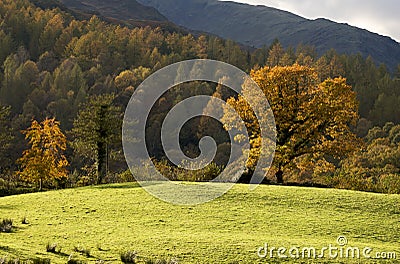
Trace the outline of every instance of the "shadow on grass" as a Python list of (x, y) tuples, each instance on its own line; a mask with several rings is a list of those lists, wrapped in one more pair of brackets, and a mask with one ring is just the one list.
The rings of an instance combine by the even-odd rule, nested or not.
[(102, 185), (94, 186), (94, 188), (99, 189), (127, 189), (140, 188), (141, 186), (137, 183), (125, 183), (121, 184), (114, 184)]
[(6, 252), (10, 254), (17, 255), (21, 254), (20, 253), (18, 250), (11, 248), (8, 246), (4, 246), (0, 245), (0, 250)]
[(280, 186), (297, 187), (306, 187), (315, 188), (326, 189), (330, 189), (333, 188), (327, 185), (317, 183), (305, 182), (301, 183), (293, 182), (287, 182), (283, 184), (272, 183), (272, 182), (266, 185)]
[(20, 206), (12, 205), (0, 205), (0, 210), (11, 210), (16, 209)]
[(39, 191), (35, 188), (25, 187), (12, 188), (8, 188), (0, 187), (0, 197), (3, 197), (16, 195), (32, 193)]
[(7, 251), (11, 250), (10, 249), (10, 247), (8, 246), (4, 246), (0, 245), (0, 250)]
[(49, 253), (60, 256), (64, 257), (68, 257), (71, 255), (60, 251), (55, 251), (57, 252), (49, 252)]

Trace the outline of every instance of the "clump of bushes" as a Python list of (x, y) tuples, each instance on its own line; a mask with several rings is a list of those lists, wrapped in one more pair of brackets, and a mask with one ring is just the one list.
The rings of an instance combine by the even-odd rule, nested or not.
[(3, 219), (1, 223), (0, 221), (0, 232), (7, 233), (11, 233), (13, 230), (13, 221), (10, 219)]
[(390, 174), (383, 174), (379, 179), (378, 185), (379, 187), (381, 192), (389, 194), (400, 194), (400, 174), (388, 173)]
[(130, 264), (134, 264), (136, 263), (137, 253), (136, 251), (127, 251), (122, 253), (121, 252), (120, 258), (123, 263)]
[[(204, 182), (213, 180), (221, 174), (224, 168), (220, 166), (213, 162), (205, 167), (206, 163), (205, 162), (195, 163), (188, 163), (182, 164), (179, 166), (170, 165), (168, 161), (164, 160), (160, 161), (154, 160), (152, 162), (156, 168), (162, 175), (170, 180), (184, 181), (197, 182)], [(188, 170), (183, 168), (191, 168)], [(201, 168), (203, 169), (196, 169)]]
[(135, 182), (135, 179), (130, 170), (125, 170), (125, 171), (119, 174), (118, 175), (118, 181), (116, 181), (122, 183), (129, 182)]

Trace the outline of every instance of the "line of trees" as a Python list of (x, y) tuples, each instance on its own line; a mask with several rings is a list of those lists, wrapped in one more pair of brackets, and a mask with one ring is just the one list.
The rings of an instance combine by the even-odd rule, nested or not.
[[(342, 113), (339, 129), (344, 129), (344, 125), (350, 125), (351, 131), (360, 137), (368, 137), (376, 127), (391, 122), (395, 125), (400, 123), (400, 68), (391, 74), (384, 65), (376, 66), (371, 58), (364, 58), (359, 55), (341, 55), (332, 50), (324, 54), (317, 54), (312, 47), (300, 45), (295, 48), (283, 48), (278, 41), (253, 51), (242, 48), (232, 41), (204, 35), (198, 37), (166, 31), (160, 28), (130, 28), (106, 23), (95, 16), (88, 20), (77, 20), (71, 15), (56, 8), (44, 10), (36, 7), (27, 0), (1, 0), (0, 5), (0, 141), (0, 186), (8, 189), (18, 187), (25, 178), (19, 173), (30, 168), (26, 155), (34, 145), (21, 131), (31, 131), (33, 123), (39, 132), (51, 121), (65, 137), (65, 145), (60, 148), (69, 164), (62, 167), (66, 177), (53, 177), (41, 176), (45, 187), (60, 187), (89, 184), (128, 179), (115, 176), (126, 170), (120, 139), (123, 110), (136, 87), (153, 72), (169, 64), (187, 59), (206, 58), (224, 61), (252, 73), (262, 86), (270, 80), (282, 83), (281, 88), (288, 93), (294, 92), (283, 82), (285, 74), (291, 74), (295, 77), (304, 74), (312, 76), (303, 93), (291, 95), (301, 99), (298, 104), (288, 104), (294, 111), (276, 113), (278, 121), (287, 124), (278, 128), (279, 137), (277, 167), (277, 181), (322, 182), (327, 185), (339, 182), (337, 186), (346, 186), (338, 177), (339, 172), (350, 173), (340, 161), (345, 159), (350, 151), (342, 152), (324, 144), (323, 139), (302, 128), (314, 123), (307, 119), (295, 129), (310, 134), (296, 134), (300, 138), (294, 139), (291, 130), (298, 120), (286, 115), (305, 106), (311, 87), (319, 87), (321, 92), (331, 91), (332, 87), (343, 91), (342, 95), (332, 93), (330, 98), (336, 98), (335, 107), (339, 107), (339, 101), (346, 105), (348, 113)], [(176, 103), (194, 94), (213, 95), (234, 104), (241, 100), (227, 88), (206, 83), (189, 83), (171, 91), (160, 98), (151, 114), (148, 132), (152, 138), (156, 138), (165, 115)], [(229, 145), (225, 131), (217, 124), (210, 126), (207, 120), (200, 118), (191, 121), (181, 134), (182, 149), (190, 156), (198, 155), (198, 141), (202, 136), (210, 134), (218, 138), (218, 154), (214, 162), (219, 167), (226, 165)], [(325, 157), (299, 160), (285, 157), (286, 148), (296, 150), (296, 143), (309, 147), (309, 151)], [(315, 129), (323, 131), (325, 139), (330, 137), (340, 140), (336, 136), (345, 131), (347, 136), (340, 139), (341, 145), (346, 146), (355, 139), (346, 129), (327, 133), (330, 122)], [(321, 101), (322, 108), (307, 105), (327, 121), (332, 116), (327, 113), (336, 109), (328, 103)], [(149, 147), (151, 154), (161, 164), (165, 164), (165, 155), (156, 139)], [(393, 164), (391, 175), (399, 175), (399, 164)], [(41, 182), (33, 173), (28, 173), (35, 182)], [(271, 85), (265, 85), (264, 90), (268, 95)], [(276, 98), (269, 94), (273, 103)], [(357, 113), (361, 118), (355, 121)], [(312, 168), (303, 165), (308, 162)], [(359, 106), (357, 111), (355, 99)], [(294, 150), (293, 156), (298, 156)]]

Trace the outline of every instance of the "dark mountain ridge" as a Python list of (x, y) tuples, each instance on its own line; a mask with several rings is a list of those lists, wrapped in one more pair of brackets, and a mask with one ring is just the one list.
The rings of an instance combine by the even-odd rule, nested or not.
[(87, 0), (83, 1), (73, 0), (29, 0), (35, 5), (43, 9), (50, 9), (57, 8), (72, 15), (79, 20), (89, 20), (94, 14), (103, 20), (115, 24), (119, 24), (130, 27), (144, 27), (149, 26), (153, 28), (159, 27), (164, 30), (170, 32), (178, 32), (184, 34), (188, 34), (189, 30), (173, 23), (168, 20), (154, 8), (142, 5), (134, 0), (129, 1), (121, 0), (113, 0), (109, 1), (99, 0)]
[(98, 13), (107, 18), (112, 18), (125, 21), (128, 20), (139, 20), (162, 21), (166, 21), (168, 20), (155, 9), (155, 8), (143, 5), (134, 0), (57, 0), (70, 9), (75, 10), (79, 10), (90, 13), (94, 12)]

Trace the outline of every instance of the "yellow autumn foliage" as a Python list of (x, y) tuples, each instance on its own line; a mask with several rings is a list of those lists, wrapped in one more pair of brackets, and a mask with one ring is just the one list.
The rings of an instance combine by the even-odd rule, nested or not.
[[(306, 156), (310, 166), (327, 158), (339, 159), (356, 149), (360, 142), (351, 131), (349, 126), (358, 120), (358, 106), (355, 94), (350, 86), (346, 84), (346, 79), (342, 78), (328, 79), (320, 83), (317, 72), (312, 68), (295, 64), (290, 66), (265, 67), (251, 72), (251, 76), (265, 94), (273, 111), (275, 120), (277, 133), (275, 158), (273, 164), (278, 182), (283, 182), (283, 171), (290, 166), (295, 165), (294, 159)], [(247, 165), (250, 170), (256, 165), (259, 156), (260, 138), (260, 128), (255, 115), (244, 97), (238, 95), (238, 98), (231, 98), (227, 101), (238, 113), (245, 123), (250, 137), (251, 151)], [(252, 96), (252, 89), (244, 82), (242, 94), (248, 99), (257, 100), (256, 96)], [(235, 121), (224, 115), (226, 127), (235, 127)]]
[(21, 178), (29, 182), (38, 182), (41, 190), (43, 183), (56, 179), (66, 178), (68, 173), (66, 168), (69, 164), (63, 153), (66, 149), (67, 139), (59, 127), (60, 123), (54, 119), (47, 119), (40, 123), (34, 120), (29, 128), (23, 131), (26, 139), (29, 142), (30, 148), (24, 151), (22, 157), (17, 161), (21, 165), (21, 169), (18, 173)]

